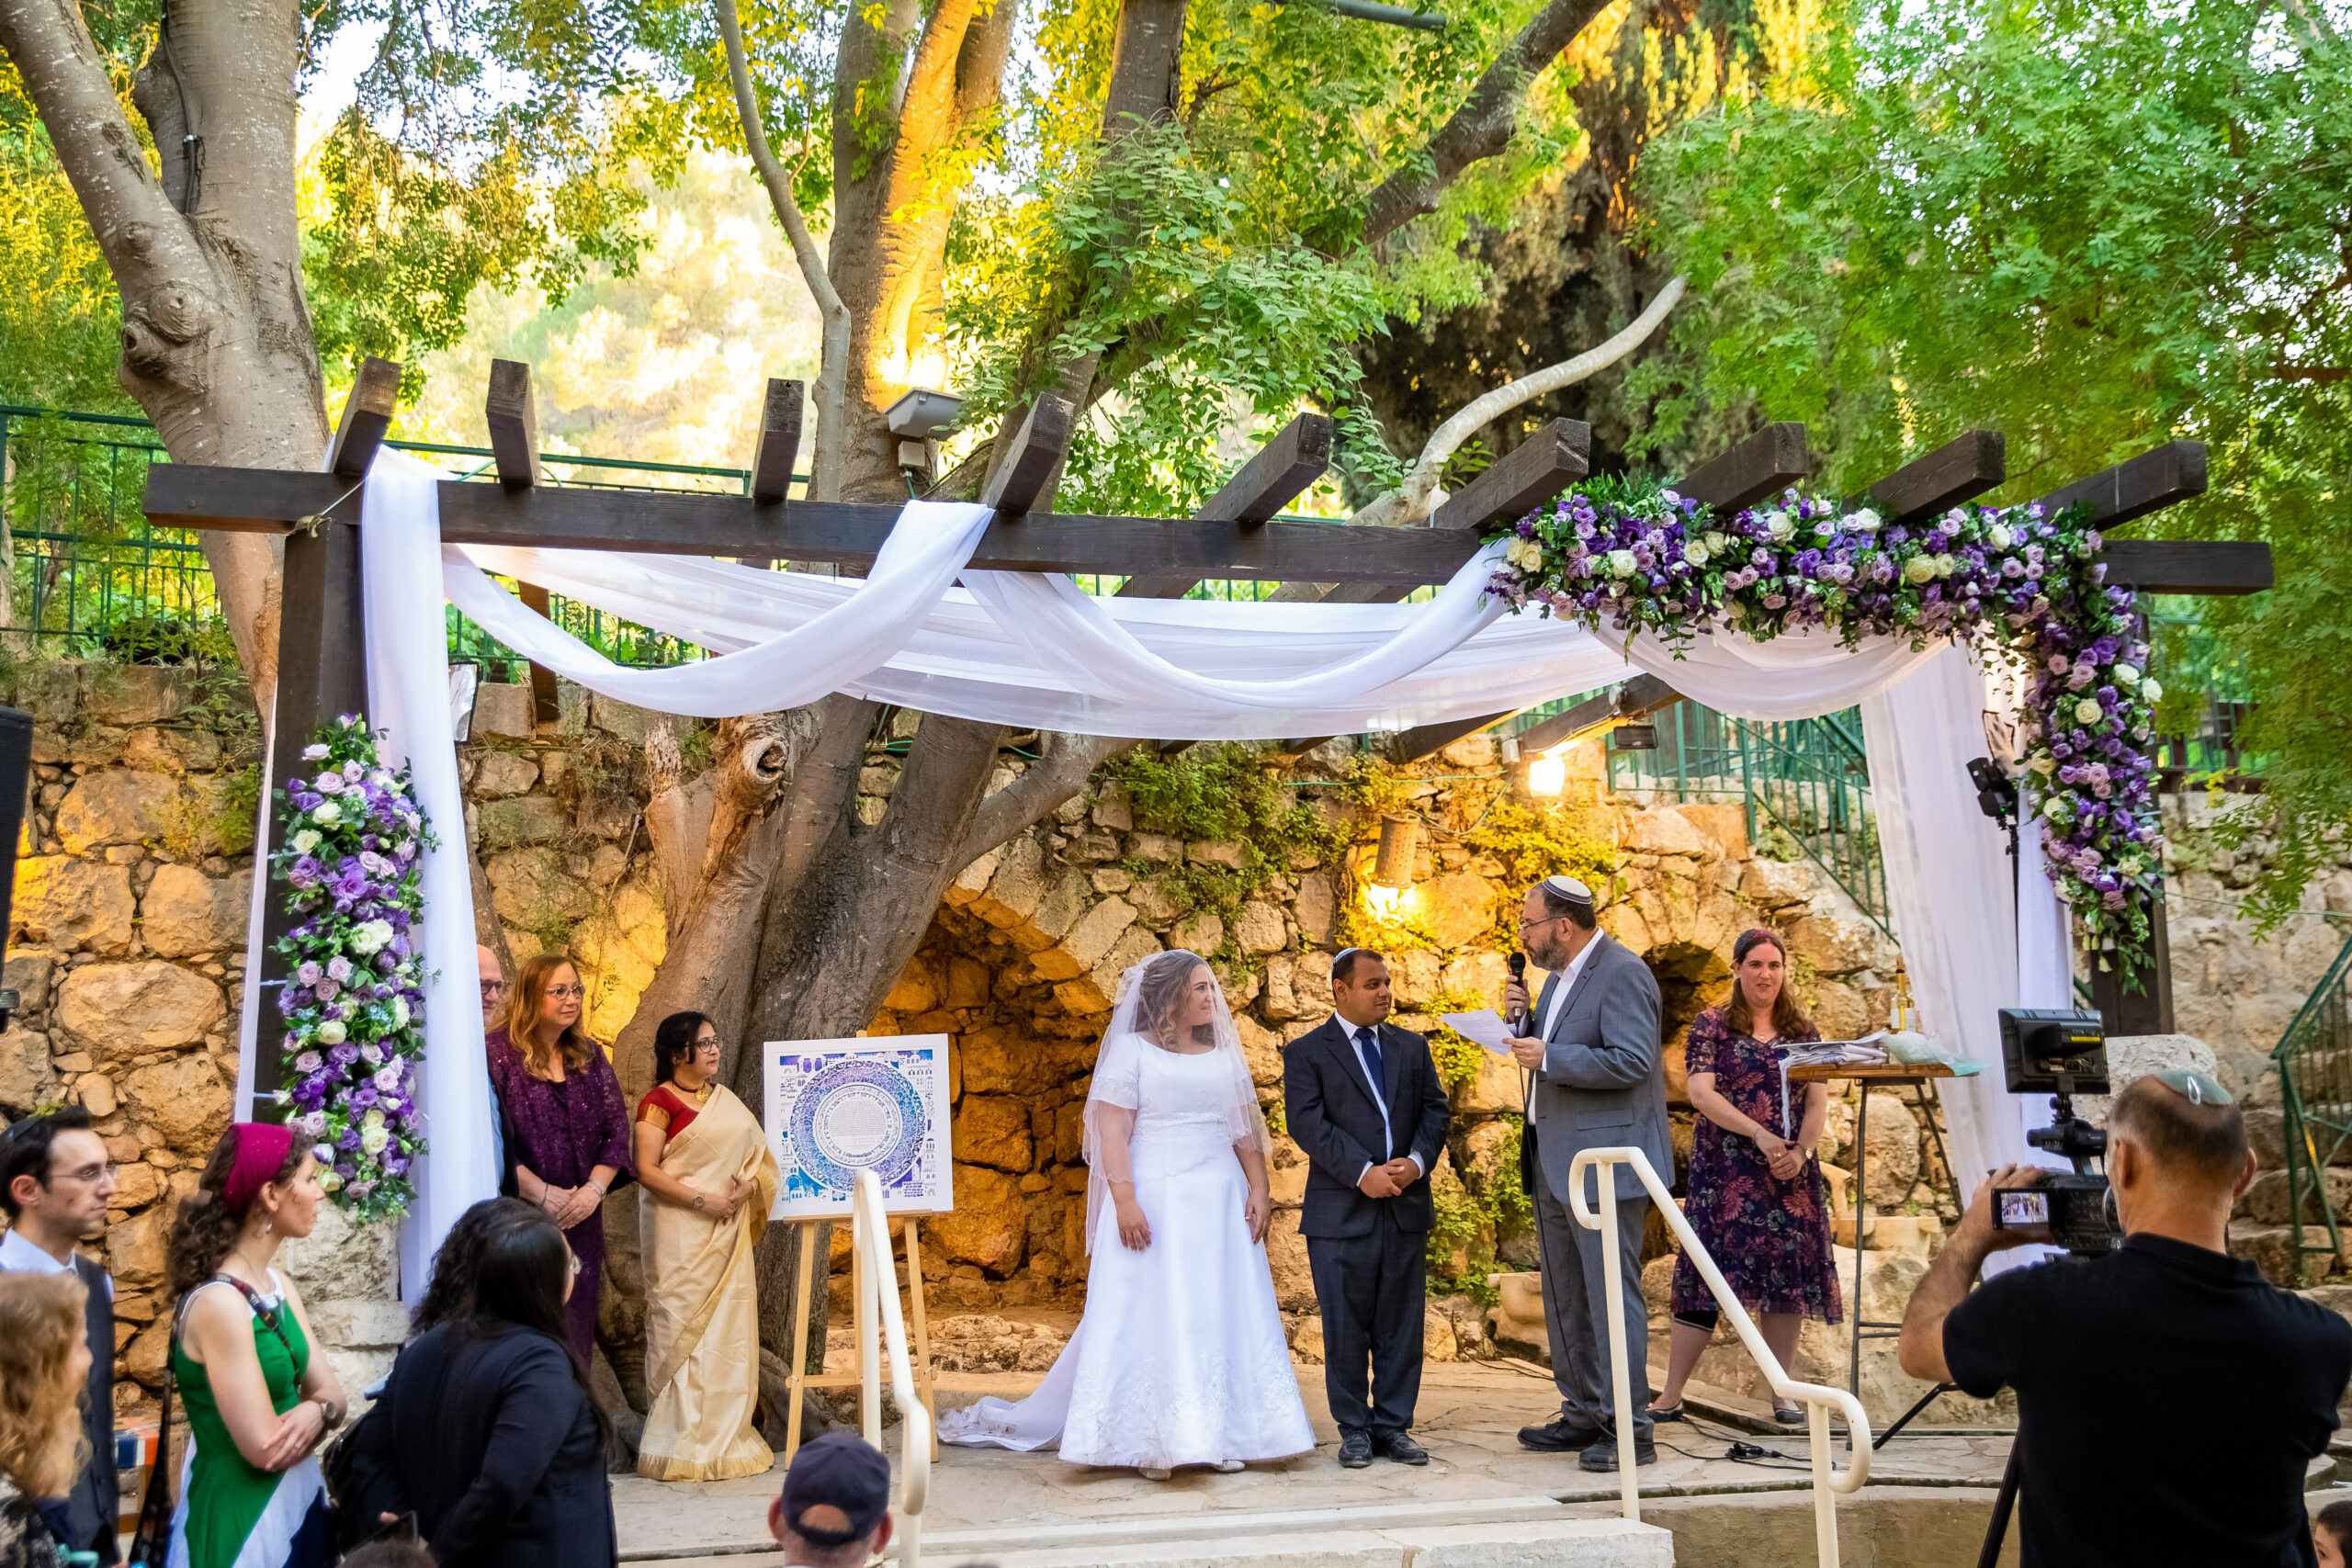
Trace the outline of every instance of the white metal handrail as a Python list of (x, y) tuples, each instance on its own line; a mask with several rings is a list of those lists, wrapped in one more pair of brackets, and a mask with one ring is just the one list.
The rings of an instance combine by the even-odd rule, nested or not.
[[(1617, 1213), (1612, 1167), (1622, 1164), (1633, 1168), (1777, 1396), (1804, 1402), (1807, 1409), (1819, 1564), (1836, 1568), (1839, 1561), (1833, 1494), (1852, 1494), (1867, 1482), (1871, 1450), (1868, 1418), (1858, 1400), (1847, 1391), (1792, 1380), (1779, 1363), (1643, 1152), (1632, 1146), (1582, 1150), (1572, 1161), (1569, 1206), (1579, 1225), (1601, 1231), (1621, 1491), (1624, 1517), (1639, 1520), (1639, 1498)], [(1842, 1472), (1832, 1461), (1828, 1410), (1833, 1405), (1846, 1416), (1851, 1437), (1851, 1460)], [(1600, 1211), (1597, 1217), (1587, 1205), (1586, 1171), (1598, 1168)]]
[(891, 1394), (900, 1415), (902, 1438), (902, 1485), (894, 1553), (904, 1568), (914, 1568), (920, 1560), (922, 1516), (927, 1502), (933, 1448), (931, 1417), (916, 1390), (900, 1303), (882, 1187), (872, 1169), (860, 1169), (853, 1191), (853, 1248), (858, 1254), (861, 1297), (856, 1316), (860, 1343), (862, 1429), (866, 1441), (881, 1446), (881, 1377), (886, 1351)]

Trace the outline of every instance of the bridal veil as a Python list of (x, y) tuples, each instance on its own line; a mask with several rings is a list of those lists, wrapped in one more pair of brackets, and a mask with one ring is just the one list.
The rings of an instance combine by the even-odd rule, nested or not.
[(1219, 1059), (1225, 1093), (1222, 1110), (1234, 1145), (1271, 1160), (1271, 1138), (1229, 1007), (1212, 970), (1213, 1020), (1203, 1029), (1208, 1039), (1180, 1040), (1180, 1024), (1195, 970), (1207, 968), (1204, 959), (1180, 948), (1159, 953), (1127, 969), (1122, 976), (1113, 1016), (1100, 1046), (1085, 1107), (1083, 1157), (1089, 1171), (1086, 1235), (1090, 1252), (1109, 1190), (1102, 1155), (1105, 1112), (1114, 1108), (1133, 1111), (1139, 1108), (1143, 1053), (1150, 1050), (1192, 1051), (1207, 1043)]

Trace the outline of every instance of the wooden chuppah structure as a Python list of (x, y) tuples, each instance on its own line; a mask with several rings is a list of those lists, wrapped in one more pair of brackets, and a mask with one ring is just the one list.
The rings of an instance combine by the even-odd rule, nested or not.
[[(1277, 520), (1276, 513), (1327, 469), (1332, 423), (1315, 412), (1295, 418), (1189, 519), (1067, 514), (1034, 509), (1068, 450), (1077, 415), (1069, 401), (1049, 393), (1036, 400), (980, 501), (996, 512), (970, 560), (976, 570), (1123, 575), (1125, 596), (1180, 597), (1199, 581), (1222, 578), (1332, 583), (1331, 602), (1387, 603), (1449, 578), (1479, 547), (1481, 528), (1551, 500), (1589, 472), (1589, 426), (1555, 419), (1446, 500), (1426, 526), (1401, 529)], [(493, 361), (485, 406), (497, 479), (438, 484), (444, 541), (857, 565), (870, 563), (899, 515), (899, 504), (789, 500), (786, 492), (801, 436), (801, 383), (769, 381), (746, 496), (578, 490), (541, 485), (528, 366)], [(394, 413), (401, 367), (373, 357), (365, 362), (340, 419), (323, 473), (159, 463), (149, 471), (142, 510), (157, 525), (281, 534), (286, 543), (270, 767), (277, 780), (297, 774), (300, 750), (322, 722), (366, 706), (358, 527), (361, 490)], [(2100, 557), (2109, 581), (2152, 592), (2242, 595), (2272, 585), (2269, 546), (2257, 542), (2177, 542), (2109, 538)], [(2093, 525), (2108, 529), (2204, 492), (2205, 447), (2177, 440), (2040, 497), (2052, 509), (2086, 502)], [(1868, 486), (1864, 498), (1892, 523), (1915, 523), (1995, 489), (2007, 478), (2003, 437), (1974, 431)], [(1803, 424), (1773, 423), (1684, 476), (1681, 491), (1721, 510), (1735, 511), (1804, 479), (1812, 469)], [(2162, 900), (2157, 900), (2146, 970), (2098, 976), (2098, 1001), (2112, 1033), (2165, 1032), (2172, 1023)], [(1547, 722), (1521, 739), (1537, 747), (1680, 700), (1667, 682), (1647, 676)], [(1509, 713), (1405, 732), (1391, 753), (1408, 760), (1509, 717)], [(278, 900), (266, 900), (261, 989), (287, 978), (275, 944), (290, 921)], [(283, 1081), (276, 1052), (259, 1050), (253, 1082), (265, 1094)], [(554, 677), (535, 666), (531, 676), (540, 717), (553, 717)], [(545, 611), (546, 591), (525, 584), (524, 602)], [(256, 855), (266, 860), (273, 824), (265, 823)]]

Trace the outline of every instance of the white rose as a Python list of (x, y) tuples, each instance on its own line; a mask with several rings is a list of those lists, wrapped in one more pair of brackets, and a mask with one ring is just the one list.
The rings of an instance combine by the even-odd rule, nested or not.
[(2163, 696), (2163, 689), (2159, 682), (2152, 678), (2145, 678), (2140, 683), (2140, 694), (2150, 703), (2160, 702)]
[(341, 1021), (327, 1020), (319, 1026), (318, 1038), (322, 1043), (330, 1045), (345, 1043), (346, 1036), (345, 1025)]
[(305, 829), (294, 833), (290, 846), (299, 853), (307, 854), (321, 843), (321, 835), (313, 829)]
[(344, 1184), (328, 1161), (322, 1161), (315, 1174), (315, 1179), (322, 1190), (330, 1192), (339, 1190)]
[(350, 943), (354, 951), (363, 955), (371, 955), (380, 951), (391, 942), (395, 933), (388, 920), (373, 919), (359, 924), (352, 928), (349, 938)]
[(1620, 579), (1633, 576), (1639, 568), (1633, 551), (1626, 549), (1616, 549), (1608, 553), (1607, 564), (1610, 574)]
[(1948, 552), (1935, 557), (1936, 575), (1940, 578), (1950, 577), (1958, 566), (1957, 558)]
[(1987, 528), (1986, 540), (1989, 547), (1996, 550), (2005, 551), (2010, 548), (2015, 541), (2014, 532), (2007, 525), (1996, 524)]
[(2117, 684), (2127, 687), (2137, 684), (2140, 679), (2140, 671), (2129, 662), (2119, 662), (2112, 669), (2112, 678)]
[(1695, 568), (1704, 567), (1709, 558), (1709, 551), (1702, 540), (1693, 539), (1686, 542), (1681, 557), (1685, 562)]
[[(2048, 754), (2040, 754), (2031, 759), (2028, 765), (2033, 771), (2046, 777), (2054, 773), (2056, 765), (2055, 759)], [(2059, 807), (2064, 804), (2063, 798), (2052, 802), (2047, 809), (2054, 814)]]
[(394, 997), (390, 1009), (395, 1029), (406, 1028), (411, 1021), (410, 1008), (403, 998)]
[(1710, 529), (1704, 534), (1703, 540), (1711, 556), (1722, 555), (1732, 544), (1729, 536), (1718, 530)]
[(2083, 725), (2091, 725), (2099, 722), (2104, 716), (2104, 710), (2097, 699), (2084, 698), (2076, 704), (2074, 711), (2076, 722)]
[(1784, 543), (1793, 536), (1795, 530), (1795, 521), (1784, 511), (1777, 511), (1767, 515), (1764, 521), (1767, 536), (1775, 542)]
[(1532, 571), (1540, 566), (1542, 558), (1541, 547), (1532, 539), (1514, 537), (1508, 546), (1505, 554), (1507, 562), (1515, 569), (1523, 571)]
[(1903, 572), (1905, 581), (1915, 585), (1927, 583), (1936, 576), (1936, 563), (1935, 558), (1922, 555), (1914, 557), (1905, 562)]
[(385, 1113), (379, 1108), (371, 1107), (363, 1113), (362, 1122), (363, 1128), (379, 1128), (385, 1123)]
[(360, 1140), (362, 1151), (372, 1156), (381, 1152), (388, 1142), (390, 1134), (379, 1123), (367, 1127), (362, 1133)]
[(1852, 531), (1867, 535), (1876, 532), (1882, 526), (1882, 519), (1874, 510), (1865, 508), (1854, 513), (1847, 519), (1847, 526)]
[(304, 761), (320, 761), (329, 756), (329, 748), (323, 744), (314, 743), (303, 749), (301, 755)]
[(311, 813), (311, 820), (322, 826), (334, 826), (340, 822), (342, 814), (336, 801), (327, 800)]

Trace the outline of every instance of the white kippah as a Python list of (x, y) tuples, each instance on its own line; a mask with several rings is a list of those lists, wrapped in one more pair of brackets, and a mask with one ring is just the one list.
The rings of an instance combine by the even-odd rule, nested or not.
[(1564, 874), (1555, 874), (1546, 878), (1543, 885), (1546, 890), (1557, 897), (1577, 903), (1589, 904), (1593, 903), (1593, 895), (1588, 886), (1579, 880)]

